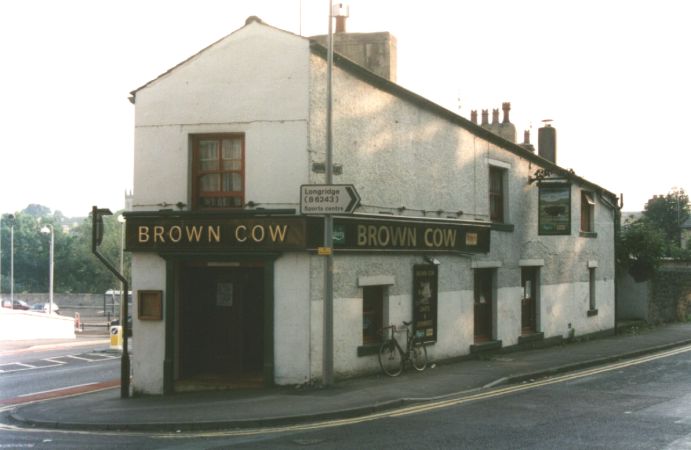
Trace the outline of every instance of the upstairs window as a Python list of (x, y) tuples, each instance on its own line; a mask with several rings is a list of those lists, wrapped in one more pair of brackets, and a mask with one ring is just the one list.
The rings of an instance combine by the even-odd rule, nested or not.
[(593, 193), (586, 191), (581, 191), (581, 232), (588, 233), (594, 233), (594, 209), (595, 205)]
[(193, 137), (192, 178), (193, 199), (192, 204), (194, 209), (212, 209), (241, 208), (244, 204), (244, 170), (245, 166), (244, 153), (244, 135), (238, 134), (223, 134), (219, 135), (202, 135)]
[(489, 177), (489, 189), (490, 211), (490, 221), (497, 223), (505, 223), (505, 187), (504, 178), (505, 170), (501, 168), (490, 166)]

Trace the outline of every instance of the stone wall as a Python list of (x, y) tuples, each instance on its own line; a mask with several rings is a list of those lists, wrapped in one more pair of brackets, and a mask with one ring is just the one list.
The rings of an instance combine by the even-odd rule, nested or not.
[[(118, 317), (120, 313), (120, 306), (118, 300), (104, 294), (77, 293), (73, 294), (54, 293), (53, 299), (55, 304), (59, 307), (59, 315), (67, 317), (74, 317), (78, 313), (86, 331), (107, 333), (108, 329), (107, 324), (112, 320)], [(26, 301), (30, 306), (39, 303), (47, 303), (49, 300), (49, 293), (15, 293), (14, 298)], [(2, 298), (9, 299), (10, 297), (8, 293), (3, 293)]]
[(650, 305), (650, 318), (653, 323), (659, 322), (680, 321), (687, 320), (690, 312), (689, 305), (691, 302), (691, 262), (677, 261), (669, 261), (662, 264), (656, 273), (653, 282), (652, 290), (653, 300)]
[[(61, 307), (99, 307), (103, 310), (104, 300), (104, 294), (92, 294), (86, 293), (70, 294), (54, 293), (54, 303), (58, 304)], [(15, 291), (14, 297), (25, 301), (31, 305), (38, 303), (45, 303), (49, 301), (49, 293), (16, 293)], [(8, 294), (4, 294), (4, 298), (8, 298)]]
[(691, 313), (691, 261), (664, 261), (658, 269), (654, 277), (650, 280), (642, 282), (636, 282), (625, 272), (618, 273), (618, 284), (617, 288), (618, 300), (617, 320), (643, 319), (650, 323), (657, 323), (689, 320)]

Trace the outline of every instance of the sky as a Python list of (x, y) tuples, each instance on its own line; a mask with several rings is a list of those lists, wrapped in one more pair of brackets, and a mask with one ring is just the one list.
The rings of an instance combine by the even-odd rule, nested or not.
[[(531, 129), (532, 143), (537, 144), (537, 130), (547, 118), (557, 130), (557, 163), (616, 194), (624, 194), (624, 211), (642, 210), (648, 198), (680, 188), (691, 192), (691, 149), (685, 137), (691, 104), (691, 65), (688, 57), (691, 29), (688, 25), (689, 7), (684, 0), (579, 1), (505, 0), (350, 0), (347, 32), (390, 32), (397, 38), (398, 84), (468, 119), (472, 110), (500, 108), (503, 101), (512, 102), (511, 118), (521, 143), (524, 129)], [(221, 38), (244, 26), (246, 18), (255, 14), (269, 25), (306, 36), (328, 33), (329, 0), (5, 0), (0, 3), (0, 51), (2, 56), (0, 114), (0, 213), (15, 213), (35, 202), (67, 216), (87, 216), (93, 205), (115, 211), (123, 208), (125, 192), (132, 189), (134, 127), (134, 106), (128, 101), (129, 93)]]

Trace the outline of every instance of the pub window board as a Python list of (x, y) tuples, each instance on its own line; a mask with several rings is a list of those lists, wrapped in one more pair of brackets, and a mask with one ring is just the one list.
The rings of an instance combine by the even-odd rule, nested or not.
[(150, 320), (154, 321), (158, 320), (162, 320), (162, 291), (158, 290), (148, 290), (144, 291), (138, 291), (138, 320)]

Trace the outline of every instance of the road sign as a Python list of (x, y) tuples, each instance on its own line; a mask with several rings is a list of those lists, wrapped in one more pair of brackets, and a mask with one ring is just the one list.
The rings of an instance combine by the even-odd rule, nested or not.
[(351, 214), (360, 205), (360, 197), (353, 185), (302, 185), (300, 195), (300, 214), (313, 215), (340, 214)]

